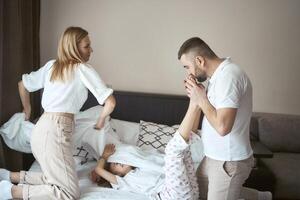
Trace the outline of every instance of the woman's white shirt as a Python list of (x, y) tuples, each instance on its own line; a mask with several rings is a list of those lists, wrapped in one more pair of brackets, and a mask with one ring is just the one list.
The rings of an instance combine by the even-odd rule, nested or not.
[(38, 70), (22, 76), (23, 85), (29, 92), (33, 92), (38, 90), (44, 88), (42, 99), (42, 106), (45, 112), (54, 112), (77, 113), (83, 105), (86, 100), (88, 96), (88, 89), (95, 96), (98, 102), (102, 105), (109, 96), (113, 93), (112, 89), (107, 87), (93, 67), (88, 64), (84, 63), (79, 64), (74, 68), (74, 72), (72, 78), (64, 82), (60, 81), (54, 81), (50, 82), (50, 78), (52, 73), (52, 67), (55, 61), (56, 60), (51, 60)]

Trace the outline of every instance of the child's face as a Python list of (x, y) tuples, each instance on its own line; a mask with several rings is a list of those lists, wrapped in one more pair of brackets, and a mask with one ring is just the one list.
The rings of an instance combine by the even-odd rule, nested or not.
[(110, 163), (110, 164), (109, 168), (112, 173), (119, 176), (125, 176), (131, 169), (132, 171), (132, 166), (124, 164), (116, 163)]

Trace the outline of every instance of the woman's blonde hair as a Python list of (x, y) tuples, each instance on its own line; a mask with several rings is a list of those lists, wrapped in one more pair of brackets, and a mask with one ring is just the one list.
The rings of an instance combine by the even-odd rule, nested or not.
[(50, 81), (56, 81), (56, 80), (64, 82), (65, 80), (69, 78), (69, 76), (73, 71), (74, 67), (78, 64), (84, 62), (83, 59), (80, 54), (78, 49), (78, 45), (82, 39), (86, 37), (89, 33), (87, 31), (80, 27), (68, 27), (64, 32), (60, 39), (58, 47), (58, 57), (54, 64), (52, 68), (52, 72), (51, 76)]

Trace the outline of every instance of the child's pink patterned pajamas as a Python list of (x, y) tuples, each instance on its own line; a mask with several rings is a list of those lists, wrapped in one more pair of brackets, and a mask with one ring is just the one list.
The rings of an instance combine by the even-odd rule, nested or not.
[(173, 138), (169, 142), (165, 150), (165, 184), (162, 190), (159, 195), (162, 200), (195, 200), (199, 198), (199, 192), (197, 183), (196, 174), (193, 165), (189, 148), (189, 146), (178, 132), (176, 132)]

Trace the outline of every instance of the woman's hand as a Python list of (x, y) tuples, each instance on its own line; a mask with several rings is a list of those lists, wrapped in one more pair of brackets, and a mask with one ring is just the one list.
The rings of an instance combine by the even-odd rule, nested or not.
[(107, 144), (104, 149), (103, 154), (102, 152), (102, 156), (106, 161), (115, 151), (115, 145), (113, 144)]
[(104, 127), (105, 123), (105, 118), (99, 118), (99, 119), (95, 126), (94, 125), (94, 129), (100, 130)]
[(30, 106), (28, 107), (23, 109), (23, 113), (25, 114), (25, 121), (28, 121), (30, 119), (31, 113), (31, 107)]

